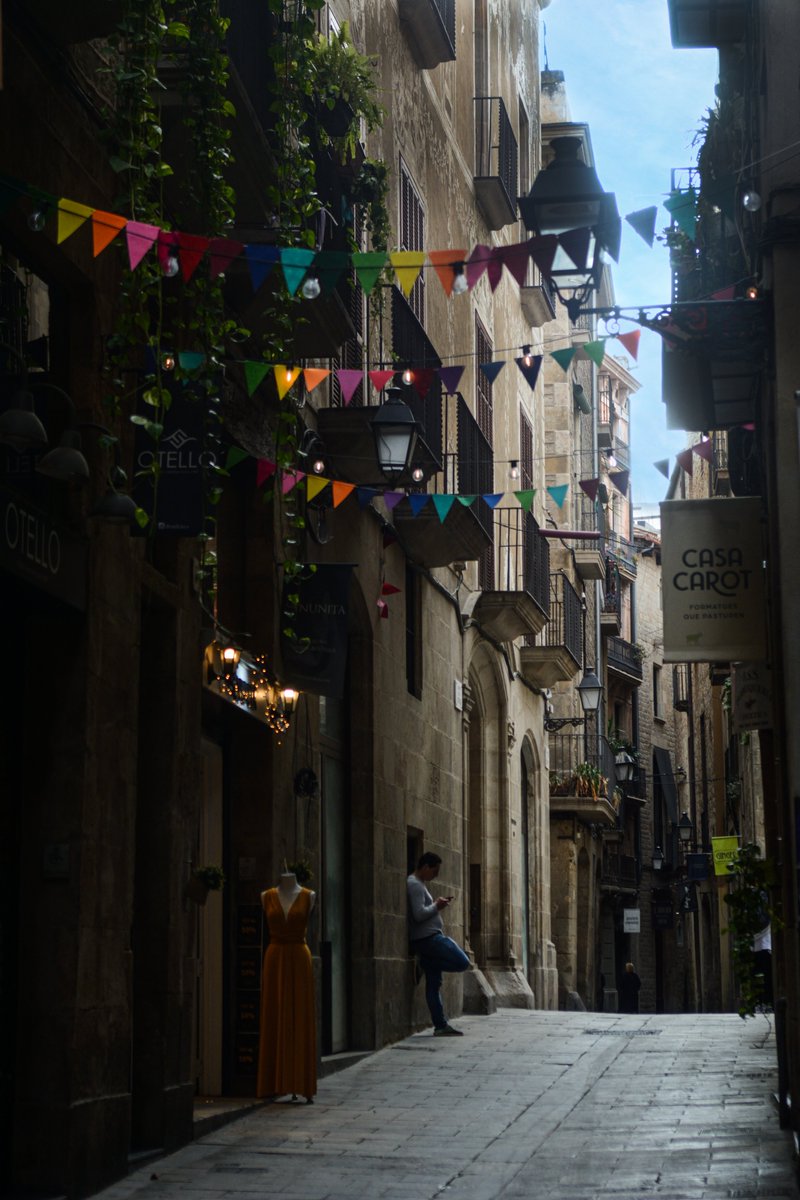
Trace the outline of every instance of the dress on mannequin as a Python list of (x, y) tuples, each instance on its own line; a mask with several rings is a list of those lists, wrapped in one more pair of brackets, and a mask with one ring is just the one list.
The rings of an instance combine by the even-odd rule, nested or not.
[(293, 874), (284, 874), (277, 888), (270, 888), (262, 893), (261, 899), (269, 930), (270, 942), (265, 953), (262, 973), (259, 1057), (256, 1096), (303, 1095), (309, 1103), (317, 1089), (316, 1029), (312, 959), (305, 938), (308, 921), (315, 899), (314, 892), (299, 886)]

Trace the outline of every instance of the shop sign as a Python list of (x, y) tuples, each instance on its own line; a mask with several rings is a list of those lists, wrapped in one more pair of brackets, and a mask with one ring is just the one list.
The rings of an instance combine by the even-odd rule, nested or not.
[(723, 875), (731, 875), (727, 865), (734, 862), (738, 853), (739, 845), (739, 839), (735, 836), (711, 837), (712, 849), (712, 857), (714, 865), (714, 872), (716, 876)]
[(686, 855), (687, 875), (690, 881), (701, 882), (708, 879), (709, 871), (709, 856), (705, 853), (690, 853)]
[(773, 723), (771, 670), (766, 663), (749, 663), (737, 662), (732, 664), (732, 683), (731, 687), (732, 721), (734, 732), (771, 728)]
[(0, 505), (3, 513), (0, 522), (0, 567), (80, 611), (86, 611), (87, 540), (57, 525), (50, 516), (21, 496), (0, 488)]
[(640, 910), (627, 908), (623, 910), (623, 932), (628, 933), (640, 933)]
[[(163, 432), (156, 443), (141, 424), (136, 426), (135, 448), (134, 499), (141, 508), (154, 516), (156, 533), (163, 536), (198, 536), (203, 530), (205, 511), (205, 473), (216, 465), (215, 455), (204, 447), (205, 408), (202, 391), (192, 386), (170, 380), (171, 405), (163, 415)], [(140, 417), (152, 419), (152, 411), (142, 401)], [(147, 535), (151, 530), (151, 526), (132, 530)], [(154, 489), (153, 467), (157, 468), (157, 490)]]
[(299, 583), (284, 584), (284, 610), (289, 607), (288, 592), (298, 591), (299, 599), (293, 624), (295, 636), (292, 640), (282, 636), (282, 678), (284, 682), (300, 690), (333, 698), (341, 698), (343, 694), (348, 651), (349, 593), (352, 564), (318, 564), (314, 573)]
[(652, 927), (655, 930), (661, 930), (672, 929), (674, 920), (673, 905), (671, 897), (660, 896), (659, 898), (653, 898), (651, 905)]
[(763, 553), (761, 530), (761, 500), (757, 497), (728, 498), (661, 502), (661, 517), (664, 638), (664, 660), (674, 662), (710, 662), (759, 661), (765, 657), (765, 609)]

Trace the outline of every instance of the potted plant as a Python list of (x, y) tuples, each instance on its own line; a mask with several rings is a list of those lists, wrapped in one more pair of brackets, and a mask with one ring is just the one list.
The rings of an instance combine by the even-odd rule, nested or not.
[(554, 796), (591, 796), (593, 800), (608, 796), (608, 781), (598, 768), (586, 761), (577, 765), (570, 774), (561, 776), (551, 771), (550, 778), (550, 793)]
[(219, 891), (223, 888), (225, 881), (225, 874), (220, 866), (212, 865), (206, 865), (194, 869), (191, 876), (186, 885), (185, 890), (186, 897), (198, 904), (205, 905), (210, 891)]
[(377, 102), (378, 82), (374, 58), (359, 53), (350, 38), (348, 22), (344, 22), (339, 30), (327, 38), (321, 34), (312, 44), (312, 71), (314, 115), (331, 140), (336, 143), (343, 158), (348, 149), (352, 153), (360, 139), (362, 118), (369, 133), (381, 126), (386, 110)]

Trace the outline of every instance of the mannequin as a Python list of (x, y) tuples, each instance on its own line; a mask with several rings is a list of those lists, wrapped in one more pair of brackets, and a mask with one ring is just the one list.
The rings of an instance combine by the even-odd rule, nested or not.
[(311, 1104), (316, 1090), (316, 1021), (314, 1009), (314, 982), (311, 955), (305, 939), (308, 921), (316, 899), (315, 893), (299, 884), (294, 873), (285, 871), (276, 886), (261, 893), (262, 905), (269, 930), (270, 941), (265, 952), (262, 972), (260, 1036), (257, 1087), (256, 1096), (291, 1094), (294, 1101), (300, 1093)]

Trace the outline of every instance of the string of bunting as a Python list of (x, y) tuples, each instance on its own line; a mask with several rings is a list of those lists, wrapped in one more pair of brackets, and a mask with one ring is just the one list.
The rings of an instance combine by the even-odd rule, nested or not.
[[(700, 441), (675, 455), (676, 464), (689, 476), (693, 476), (694, 455), (710, 463), (713, 457), (713, 444), (711, 439), (702, 437)], [(670, 460), (667, 458), (656, 461), (652, 464), (665, 478), (669, 479), (670, 471), (669, 466)], [(740, 424), (739, 428), (752, 432), (755, 428), (755, 424), (751, 422)]]

